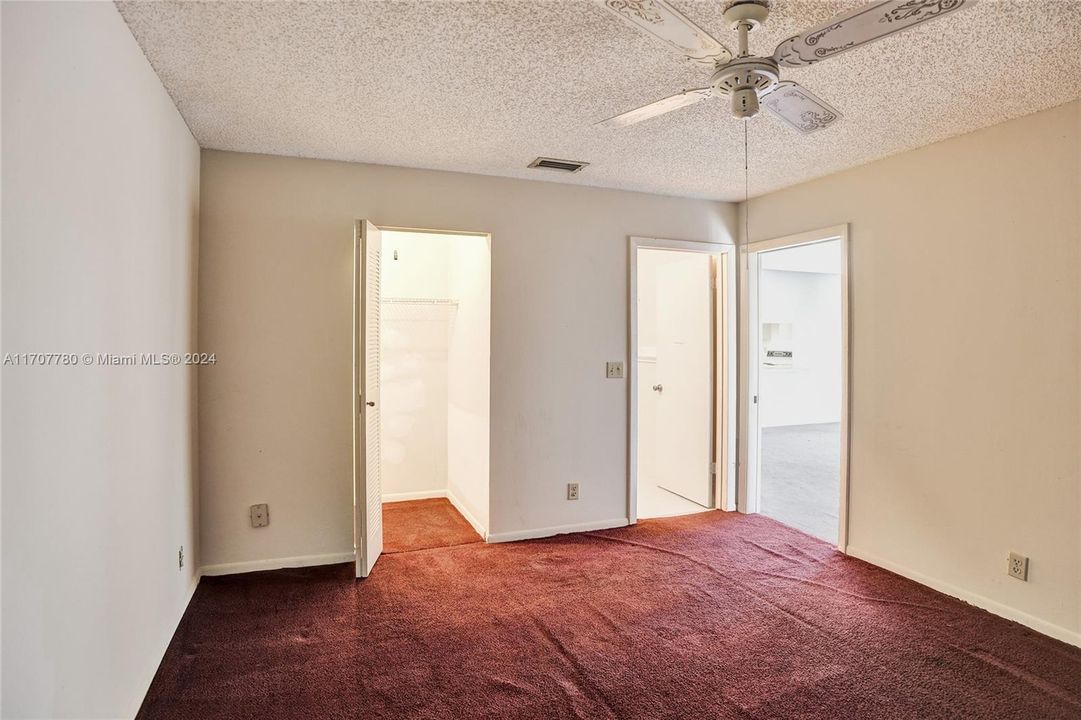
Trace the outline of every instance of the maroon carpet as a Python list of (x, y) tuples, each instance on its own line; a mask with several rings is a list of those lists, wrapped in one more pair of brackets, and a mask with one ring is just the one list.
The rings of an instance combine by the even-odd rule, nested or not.
[(446, 498), (384, 503), (382, 511), (383, 519), (384, 554), (388, 554), (480, 542), (482, 538)]
[(678, 718), (802, 718), (807, 719), (984, 718), (991, 720), (1081, 717), (1081, 651), (832, 550), (830, 546), (762, 517), (712, 512), (643, 522), (636, 527), (503, 545), (472, 544), (381, 557), (370, 579), (354, 582), (348, 565), (204, 578), (158, 672), (138, 717), (202, 719), (397, 718), (425, 719)]

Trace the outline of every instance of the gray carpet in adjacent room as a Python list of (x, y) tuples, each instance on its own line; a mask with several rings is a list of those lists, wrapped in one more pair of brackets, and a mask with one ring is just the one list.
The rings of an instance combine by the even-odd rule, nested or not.
[(839, 476), (840, 468), (840, 423), (772, 427), (762, 429), (760, 511), (775, 520), (829, 542), (836, 542), (838, 533)]

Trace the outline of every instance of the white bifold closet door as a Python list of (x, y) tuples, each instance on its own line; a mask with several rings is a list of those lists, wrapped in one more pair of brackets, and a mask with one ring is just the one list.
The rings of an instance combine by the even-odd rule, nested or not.
[(656, 475), (659, 486), (705, 507), (712, 507), (713, 480), (712, 469), (713, 405), (712, 377), (714, 336), (712, 313), (711, 258), (708, 254), (691, 252), (672, 252), (672, 258), (657, 269), (656, 365), (657, 399)]
[(368, 221), (357, 221), (354, 242), (354, 394), (356, 410), (354, 417), (354, 531), (357, 577), (368, 577), (383, 549), (381, 467), (380, 372), (381, 349), (380, 338), (381, 273), (381, 234), (378, 228)]

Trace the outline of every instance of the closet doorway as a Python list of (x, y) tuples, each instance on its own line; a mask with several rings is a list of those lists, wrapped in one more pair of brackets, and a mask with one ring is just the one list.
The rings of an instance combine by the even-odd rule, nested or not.
[(357, 289), (356, 379), (359, 390), (355, 445), (357, 576), (367, 576), (381, 553), (409, 552), (483, 541), (487, 534), (489, 499), (490, 279), (490, 239), (488, 235), (377, 227), (358, 222), (357, 277), (365, 280)]

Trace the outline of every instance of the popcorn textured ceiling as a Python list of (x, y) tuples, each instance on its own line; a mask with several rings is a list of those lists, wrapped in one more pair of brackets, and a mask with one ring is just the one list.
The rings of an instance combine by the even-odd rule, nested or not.
[[(714, 99), (623, 129), (597, 128), (592, 123), (685, 89), (707, 85), (708, 71), (631, 28), (589, 0), (397, 1), (391, 2), (118, 2), (117, 6), (199, 142), (205, 148), (449, 170), (735, 201), (744, 199), (743, 126), (729, 115), (726, 99)], [(797, 81), (841, 111), (842, 121), (814, 135), (798, 135), (765, 111), (749, 123), (750, 194), (754, 196), (1074, 100), (1081, 95), (1081, 0), (982, 0), (963, 10), (809, 67), (783, 69), (781, 78)], [(774, 0), (768, 25), (750, 35), (752, 53), (768, 56), (779, 41), (863, 3), (859, 0)], [(722, 20), (724, 1), (672, 0), (678, 8), (732, 50), (737, 42)], [(588, 161), (591, 166), (572, 176), (525, 168), (537, 155)]]

